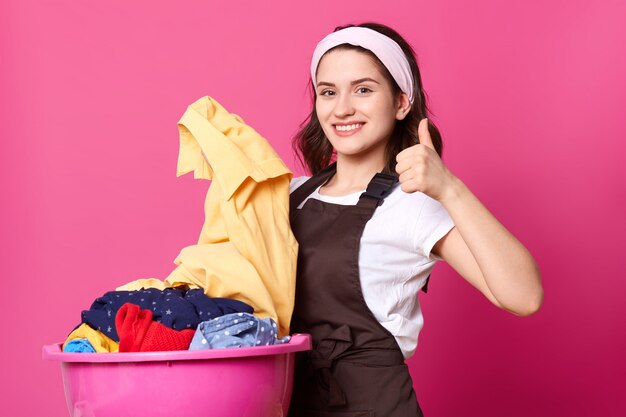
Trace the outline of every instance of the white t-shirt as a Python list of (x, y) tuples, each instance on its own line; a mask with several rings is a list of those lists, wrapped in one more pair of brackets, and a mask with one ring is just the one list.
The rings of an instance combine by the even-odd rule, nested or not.
[[(397, 184), (392, 192), (386, 197), (383, 204), (376, 209), (371, 220), (367, 222), (362, 236), (359, 257), (359, 266), (361, 286), (365, 301), (376, 318), (395, 338), (405, 358), (412, 356), (417, 346), (419, 333), (424, 322), (417, 294), (424, 284), (438, 257), (431, 253), (432, 246), (451, 230), (454, 224), (445, 208), (437, 201), (420, 192), (404, 193)], [(345, 205), (355, 205), (363, 191), (342, 196), (328, 196), (319, 194), (319, 186), (298, 208), (302, 207), (308, 198), (314, 198), (326, 202)], [(291, 192), (304, 183), (309, 177), (304, 176), (291, 179)]]

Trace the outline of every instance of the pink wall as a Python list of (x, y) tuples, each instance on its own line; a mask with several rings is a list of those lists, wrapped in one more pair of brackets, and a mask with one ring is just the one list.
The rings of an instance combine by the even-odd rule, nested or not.
[(58, 364), (41, 361), (41, 345), (62, 340), (94, 298), (119, 284), (140, 277), (165, 277), (179, 249), (195, 241), (202, 221), (202, 203), (207, 184), (188, 177), (175, 178), (178, 141), (176, 123), (188, 103), (208, 93), (264, 134), (290, 166), (295, 167), (289, 139), (308, 110), (307, 79), (309, 58), (316, 41), (339, 24), (373, 19), (394, 26), (412, 42), (420, 60), (425, 85), (446, 143), (445, 162), (532, 251), (541, 267), (546, 295), (544, 308), (535, 316), (522, 319), (498, 310), (443, 264), (438, 267), (428, 295), (422, 297), (426, 319), (417, 354), (409, 361), (420, 400), (427, 416), (621, 416), (625, 414), (626, 370), (625, 275), (621, 261), (624, 246), (626, 187), (625, 145), (626, 131), (626, 3), (620, 0), (530, 1), (398, 1), (388, 8), (369, 0), (298, 2), (181, 2), (126, 1), (13, 0), (0, 3), (1, 119), (2, 126), (0, 243), (3, 268), (2, 319), (3, 416), (67, 416)]

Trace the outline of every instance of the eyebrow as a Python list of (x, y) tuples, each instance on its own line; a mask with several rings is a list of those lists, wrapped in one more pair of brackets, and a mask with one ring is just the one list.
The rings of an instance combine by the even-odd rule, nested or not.
[[(363, 78), (361, 78), (353, 81), (349, 84), (354, 85), (369, 81), (377, 84), (381, 84), (379, 82), (371, 78), (367, 77)], [(317, 83), (317, 87), (322, 86), (330, 86), (334, 88), (335, 84), (323, 81), (321, 81)]]

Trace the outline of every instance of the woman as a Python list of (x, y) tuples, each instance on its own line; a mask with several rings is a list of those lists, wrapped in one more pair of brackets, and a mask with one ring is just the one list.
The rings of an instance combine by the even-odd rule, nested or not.
[(313, 55), (311, 73), (314, 107), (304, 127), (297, 133), (295, 145), (313, 175), (292, 180), (291, 207), (292, 228), (300, 246), (295, 309), (291, 325), (292, 332), (311, 333), (315, 350), (298, 356), (290, 416), (422, 416), (404, 360), (413, 354), (423, 321), (416, 295), (425, 286), (436, 259), (443, 259), (498, 307), (524, 317), (540, 309), (543, 293), (537, 266), (529, 252), (493, 216), (441, 160), (442, 142), (437, 128), (426, 119), (428, 113), (419, 70), (411, 47), (398, 33), (384, 25), (369, 23), (338, 28), (318, 43)]

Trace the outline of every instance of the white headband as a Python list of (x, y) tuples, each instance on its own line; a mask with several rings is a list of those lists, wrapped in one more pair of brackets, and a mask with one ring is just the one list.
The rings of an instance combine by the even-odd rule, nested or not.
[(318, 43), (314, 51), (311, 64), (311, 78), (315, 86), (317, 84), (316, 77), (316, 73), (319, 62), (322, 56), (329, 50), (341, 44), (348, 44), (360, 46), (372, 52), (382, 63), (388, 70), (402, 91), (407, 94), (412, 105), (414, 98), (412, 73), (407, 59), (400, 46), (392, 39), (374, 30), (363, 27), (350, 27), (331, 33)]

